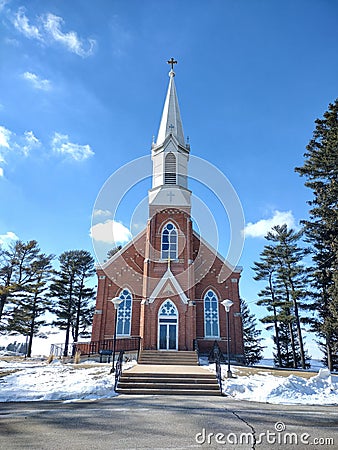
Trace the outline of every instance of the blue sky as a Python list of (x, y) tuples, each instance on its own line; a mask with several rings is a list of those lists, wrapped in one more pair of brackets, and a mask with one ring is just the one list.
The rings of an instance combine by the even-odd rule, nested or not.
[[(168, 78), (166, 61), (173, 56), (178, 60), (175, 77), (185, 134), (190, 137), (191, 153), (216, 165), (230, 180), (242, 203), (248, 232), (240, 264), (244, 267), (240, 292), (260, 318), (265, 310), (255, 307), (256, 293), (262, 287), (253, 282), (251, 267), (265, 244), (262, 236), (273, 223), (287, 222), (296, 226), (307, 214), (311, 192), (304, 188), (303, 181), (294, 171), (294, 167), (302, 164), (305, 147), (312, 135), (315, 120), (337, 96), (338, 72), (338, 2), (325, 0), (274, 1), (270, 0), (247, 0), (171, 1), (157, 0), (37, 1), (0, 0), (0, 194), (1, 198), (0, 239), (6, 243), (16, 236), (23, 240), (36, 239), (44, 251), (59, 255), (62, 251), (78, 248), (94, 251), (89, 234), (93, 207), (101, 187), (111, 174), (130, 161), (149, 154), (153, 135), (157, 134)], [(121, 239), (127, 239), (133, 212), (140, 201), (146, 197), (151, 181), (145, 179), (125, 199), (116, 218), (120, 223)], [(219, 230), (223, 230), (223, 219), (210, 193), (197, 190), (214, 213)], [(220, 251), (227, 254), (227, 232), (220, 232)]]

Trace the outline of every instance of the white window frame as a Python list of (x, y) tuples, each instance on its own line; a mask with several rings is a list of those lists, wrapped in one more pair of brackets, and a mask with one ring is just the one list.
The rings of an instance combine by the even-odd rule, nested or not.
[[(204, 306), (204, 334), (205, 338), (220, 338), (219, 316), (219, 306), (218, 297), (214, 291), (213, 289), (208, 289), (208, 290), (204, 296), (203, 302)], [(206, 318), (207, 320), (206, 313), (206, 302), (209, 302), (211, 305), (211, 301), (212, 297), (209, 297), (208, 295), (209, 291), (213, 293), (213, 297), (216, 301), (216, 306), (217, 316), (215, 320), (212, 318), (212, 314), (211, 313), (210, 322), (210, 330), (212, 331), (213, 327), (213, 323), (217, 320), (217, 335), (207, 334), (207, 323)]]
[[(130, 336), (131, 334), (132, 317), (133, 297), (131, 291), (127, 288), (123, 288), (120, 293), (119, 298), (124, 300), (121, 302), (117, 311), (116, 336)], [(126, 302), (129, 298), (126, 297), (130, 294), (130, 302), (131, 302), (130, 309), (130, 316), (129, 331), (127, 334), (125, 331), (126, 326), (125, 321), (123, 324), (123, 321), (125, 318)], [(122, 320), (122, 333), (118, 333), (119, 325), (119, 321)], [(124, 294), (124, 290), (128, 292), (128, 294)]]
[[(172, 260), (177, 260), (178, 250), (178, 231), (176, 225), (171, 222), (167, 222), (164, 226), (161, 233), (161, 259), (164, 260), (168, 260), (169, 258)], [(170, 241), (170, 236), (173, 230), (176, 234), (175, 249), (175, 254), (174, 259), (170, 256), (172, 244)], [(168, 236), (169, 242), (163, 242), (163, 238), (165, 230), (166, 230), (168, 225), (172, 225), (173, 229), (170, 231)], [(163, 246), (164, 244), (168, 244), (168, 250), (163, 250)], [(166, 256), (164, 256), (164, 252), (166, 252), (169, 254)]]

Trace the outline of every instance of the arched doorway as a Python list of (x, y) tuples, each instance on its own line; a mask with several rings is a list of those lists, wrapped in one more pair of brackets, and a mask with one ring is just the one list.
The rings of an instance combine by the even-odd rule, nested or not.
[(176, 307), (171, 300), (167, 299), (161, 306), (159, 310), (158, 317), (158, 350), (178, 350), (178, 312)]

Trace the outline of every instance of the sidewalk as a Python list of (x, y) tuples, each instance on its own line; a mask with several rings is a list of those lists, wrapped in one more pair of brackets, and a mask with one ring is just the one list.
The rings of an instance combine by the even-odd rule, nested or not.
[(209, 371), (208, 366), (204, 367), (205, 366), (199, 366), (177, 365), (154, 365), (142, 364), (138, 364), (128, 369), (126, 369), (122, 372), (127, 373), (154, 373), (173, 374), (177, 373), (182, 374), (208, 374), (213, 373)]

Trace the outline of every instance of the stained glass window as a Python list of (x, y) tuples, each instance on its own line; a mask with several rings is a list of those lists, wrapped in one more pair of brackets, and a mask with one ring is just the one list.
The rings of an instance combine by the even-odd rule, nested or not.
[(205, 337), (219, 337), (219, 326), (218, 303), (218, 299), (216, 295), (212, 290), (208, 290), (208, 291), (204, 297), (204, 315), (205, 333)]
[(117, 335), (130, 335), (131, 329), (132, 302), (132, 295), (128, 289), (123, 289), (120, 294), (119, 298), (123, 300), (120, 304), (118, 309), (117, 324)]
[(161, 254), (161, 259), (169, 259), (169, 258), (173, 260), (177, 259), (177, 231), (175, 226), (170, 222), (164, 226), (162, 233)]

